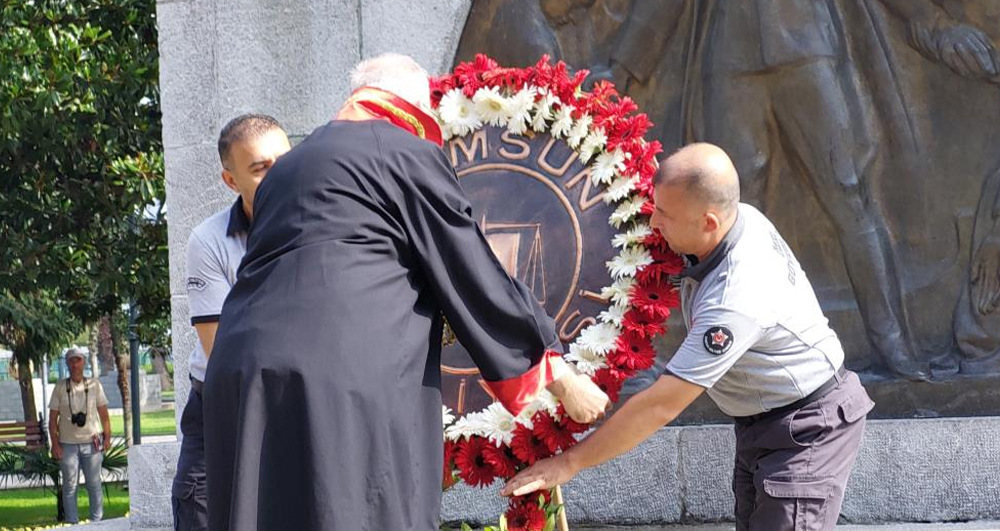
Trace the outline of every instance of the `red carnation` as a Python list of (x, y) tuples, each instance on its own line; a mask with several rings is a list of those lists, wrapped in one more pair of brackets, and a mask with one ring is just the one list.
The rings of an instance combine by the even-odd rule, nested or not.
[(617, 402), (619, 398), (619, 394), (623, 383), (627, 376), (625, 373), (615, 368), (604, 368), (595, 372), (594, 381), (609, 398), (613, 402)]
[(655, 209), (655, 203), (651, 200), (647, 199), (643, 204), (641, 208), (640, 212), (643, 216), (650, 217), (653, 213)]
[(498, 447), (488, 444), (482, 452), (486, 461), (492, 468), (495, 476), (505, 479), (509, 479), (515, 475), (519, 463), (511, 448), (505, 444)]
[[(547, 520), (545, 512), (536, 501), (516, 502), (512, 501), (510, 506), (505, 514), (508, 531), (540, 531), (544, 529)], [(528, 498), (538, 499), (533, 495), (529, 495)]]
[(644, 370), (652, 367), (655, 359), (656, 353), (649, 339), (630, 331), (625, 331), (619, 337), (616, 343), (617, 348), (608, 355), (608, 362), (617, 367), (630, 371)]
[(474, 96), (475, 92), (484, 85), (484, 77), (488, 73), (499, 68), (498, 63), (484, 54), (477, 54), (473, 61), (458, 64), (454, 70), (455, 77), (461, 85), (464, 94), (468, 97)]
[(650, 316), (659, 319), (666, 320), (670, 314), (670, 308), (678, 306), (679, 296), (676, 289), (672, 285), (664, 283), (652, 283), (650, 284), (638, 284), (632, 288), (630, 293), (632, 305)]
[(653, 175), (640, 175), (636, 184), (636, 189), (642, 196), (652, 200), (654, 196), (655, 187)]
[(552, 84), (554, 68), (550, 63), (550, 57), (545, 53), (531, 69), (531, 83), (536, 86), (544, 88), (549, 86)]
[(656, 156), (662, 152), (662, 146), (659, 141), (646, 142), (640, 139), (629, 142), (627, 151), (632, 154), (632, 158), (625, 162), (625, 170), (626, 174), (637, 174), (641, 176), (651, 176), (655, 174), (657, 170)]
[(551, 453), (567, 449), (574, 445), (576, 441), (572, 433), (559, 423), (545, 411), (540, 411), (532, 417), (533, 429), (534, 434), (543, 441)]
[(468, 484), (472, 486), (486, 486), (491, 484), (495, 477), (492, 466), (485, 459), (484, 450), (488, 444), (485, 439), (478, 437), (472, 437), (459, 442), (455, 462), (459, 470), (460, 477)]
[(529, 465), (533, 464), (537, 461), (548, 457), (552, 455), (545, 442), (532, 431), (522, 425), (518, 425), (514, 431), (511, 448), (515, 456), (523, 462)]
[(627, 312), (623, 318), (622, 325), (625, 330), (632, 332), (644, 338), (650, 338), (665, 333), (666, 329), (664, 325), (664, 320), (646, 313), (639, 309), (632, 309)]
[(437, 108), (443, 95), (455, 88), (457, 82), (455, 76), (451, 74), (446, 74), (441, 76), (431, 78), (430, 82), (431, 102), (433, 107)]

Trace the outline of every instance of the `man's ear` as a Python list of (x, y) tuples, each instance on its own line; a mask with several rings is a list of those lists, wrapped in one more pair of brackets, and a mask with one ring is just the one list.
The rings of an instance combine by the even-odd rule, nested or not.
[(234, 178), (230, 172), (226, 169), (223, 169), (221, 173), (223, 182), (227, 185), (226, 186), (235, 192), (239, 193), (239, 190), (237, 186)]
[(717, 230), (721, 227), (722, 223), (720, 219), (716, 213), (710, 211), (705, 214), (704, 219), (704, 228), (705, 232), (713, 232)]

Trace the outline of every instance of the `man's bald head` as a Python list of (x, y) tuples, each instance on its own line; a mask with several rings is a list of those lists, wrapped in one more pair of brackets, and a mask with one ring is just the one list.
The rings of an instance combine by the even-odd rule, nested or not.
[(740, 192), (738, 174), (728, 155), (720, 147), (706, 143), (696, 143), (682, 147), (662, 162), (654, 181), (654, 185), (675, 186), (682, 187), (690, 198), (708, 207), (715, 208), (727, 219), (735, 213), (740, 199)]

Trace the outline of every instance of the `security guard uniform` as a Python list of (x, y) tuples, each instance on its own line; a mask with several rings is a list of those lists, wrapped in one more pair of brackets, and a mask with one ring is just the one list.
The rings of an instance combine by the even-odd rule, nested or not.
[(867, 414), (874, 405), (854, 372), (845, 370), (843, 347), (823, 314), (810, 283), (786, 243), (766, 217), (749, 205), (739, 204), (736, 223), (713, 252), (703, 262), (689, 256), (689, 267), (684, 271), (681, 287), (683, 317), (689, 330), (684, 343), (667, 365), (666, 373), (703, 387), (722, 411), (735, 418), (737, 453), (733, 481), (737, 530), (825, 530), (835, 528), (847, 480), (857, 454)]

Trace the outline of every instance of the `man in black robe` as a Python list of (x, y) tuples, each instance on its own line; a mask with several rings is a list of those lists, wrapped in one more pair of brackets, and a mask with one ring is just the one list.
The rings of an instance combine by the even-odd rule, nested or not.
[(254, 199), (254, 219), (238, 278), (224, 306), (205, 385), (206, 444), (210, 530), (298, 530), (437, 530), (443, 462), (439, 360), (443, 314), (475, 361), (493, 394), (515, 415), (546, 387), (562, 400), (574, 421), (591, 422), (603, 412), (608, 399), (587, 377), (575, 373), (560, 357), (561, 346), (552, 321), (524, 285), (509, 277), (495, 257), (471, 215), (471, 208), (441, 147), (440, 129), (426, 112), (429, 96), (426, 73), (409, 58), (389, 54), (359, 64), (351, 78), (356, 90), (335, 120), (321, 127), (275, 163)]

